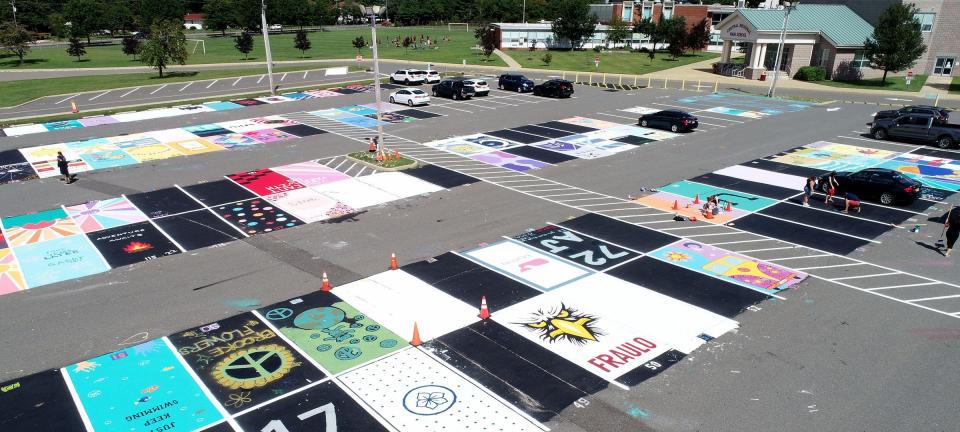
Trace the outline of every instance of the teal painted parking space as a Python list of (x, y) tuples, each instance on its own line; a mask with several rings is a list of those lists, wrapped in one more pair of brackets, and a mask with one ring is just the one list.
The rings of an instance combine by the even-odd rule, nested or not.
[(662, 191), (684, 196), (690, 198), (694, 198), (699, 194), (701, 201), (705, 201), (710, 195), (718, 195), (721, 201), (729, 201), (738, 209), (751, 212), (755, 212), (761, 209), (773, 205), (779, 201), (729, 189), (727, 189), (684, 180), (679, 182), (673, 183), (661, 188)]

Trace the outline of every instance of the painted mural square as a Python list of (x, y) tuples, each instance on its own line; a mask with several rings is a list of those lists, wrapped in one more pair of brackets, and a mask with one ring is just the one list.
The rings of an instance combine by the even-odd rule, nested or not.
[(430, 340), (478, 321), (476, 306), (469, 305), (430, 285), (402, 270), (383, 272), (361, 280), (333, 288), (333, 293), (377, 323), (405, 340), (412, 338), (414, 322), (418, 324), (419, 333), (423, 341)]
[(14, 432), (42, 431), (73, 432), (87, 432), (61, 374), (59, 370), (48, 370), (38, 373), (0, 383), (0, 404), (3, 408), (4, 415), (0, 420), (0, 430)]
[(272, 428), (276, 431), (299, 432), (321, 432), (326, 431), (349, 432), (377, 432), (388, 431), (361, 406), (333, 381), (326, 381), (290, 397), (280, 400), (237, 417), (237, 421), (246, 431), (268, 431)]
[(514, 237), (517, 241), (597, 271), (602, 271), (630, 260), (637, 258), (640, 254), (602, 241), (592, 237), (577, 233), (561, 227), (551, 225), (535, 230), (529, 231)]
[(218, 206), (214, 209), (219, 215), (230, 223), (239, 228), (248, 235), (252, 235), (280, 230), (304, 224), (304, 223), (284, 210), (276, 207), (264, 199), (253, 199)]
[(576, 116), (574, 117), (558, 120), (560, 122), (581, 126), (599, 129), (613, 128), (619, 126), (621, 124), (612, 122)]
[(483, 162), (520, 172), (546, 167), (550, 164), (500, 151), (494, 151), (486, 153), (471, 155), (470, 158)]
[(878, 165), (876, 167), (891, 169), (922, 182), (924, 186), (953, 191), (960, 191), (960, 162), (948, 159), (943, 159), (926, 156), (914, 156), (901, 156)]
[(311, 223), (355, 213), (354, 209), (312, 189), (306, 188), (265, 196), (264, 198), (271, 203), (284, 209), (297, 218), (307, 223)]
[(237, 109), (242, 108), (242, 106), (238, 104), (235, 104), (231, 102), (207, 102), (203, 104), (203, 105), (212, 109), (216, 111), (221, 111)]
[(14, 248), (20, 266), (29, 288), (82, 277), (107, 271), (111, 268), (106, 264), (100, 254), (84, 236), (76, 235)]
[(63, 209), (58, 208), (20, 216), (1, 218), (7, 243), (12, 247), (22, 246), (80, 234), (80, 229)]
[(156, 218), (198, 209), (203, 208), (201, 204), (194, 200), (180, 189), (175, 187), (171, 187), (152, 191), (128, 195), (126, 198), (135, 205), (138, 209), (151, 218)]
[(266, 104), (266, 102), (261, 101), (253, 99), (239, 99), (237, 100), (233, 100), (229, 102), (243, 106), (253, 106)]
[(152, 145), (148, 145), (126, 148), (125, 151), (140, 162), (145, 162), (166, 159), (168, 158), (182, 156), (182, 153), (171, 147), (165, 144), (156, 144)]
[(339, 171), (316, 162), (312, 161), (308, 161), (270, 168), (275, 172), (290, 178), (306, 186), (314, 186), (344, 180), (352, 178), (351, 177)]
[(536, 147), (558, 152), (584, 159), (595, 159), (609, 156), (613, 153), (602, 149), (590, 146), (586, 146), (566, 141), (558, 140), (548, 140), (532, 145)]
[[(14, 254), (12, 250), (4, 247), (0, 249), (0, 295), (7, 294), (27, 289), (26, 281)], [(0, 238), (0, 243), (2, 243), (2, 238)]]
[(241, 201), (258, 197), (257, 195), (229, 180), (223, 179), (183, 187), (183, 189), (193, 198), (201, 202), (208, 207), (216, 206), (222, 204)]
[(146, 216), (125, 197), (96, 201), (92, 201), (82, 204), (65, 207), (66, 212), (75, 222), (84, 233), (88, 233), (110, 228), (118, 227), (148, 220)]
[(92, 153), (81, 154), (81, 159), (91, 166), (93, 170), (105, 169), (136, 164), (140, 163), (129, 154), (123, 150), (118, 149)]
[(435, 148), (447, 151), (464, 156), (468, 156), (476, 154), (485, 153), (492, 151), (490, 148), (480, 145), (464, 141), (459, 138), (451, 138), (449, 139), (441, 140), (424, 143), (424, 145)]
[(39, 178), (39, 177), (32, 165), (28, 161), (19, 163), (4, 165), (0, 165), (0, 184), (10, 183), (31, 180)]
[(266, 168), (252, 171), (234, 173), (227, 176), (231, 180), (257, 194), (261, 196), (274, 194), (306, 187), (304, 185), (290, 178)]
[(312, 96), (306, 93), (296, 92), (292, 93), (284, 93), (283, 96), (288, 98), (292, 100), (302, 100), (311, 98)]
[(268, 129), (269, 125), (253, 122), (248, 119), (236, 120), (217, 123), (218, 125), (235, 133), (243, 133), (257, 130)]
[(157, 139), (144, 133), (139, 134), (125, 135), (107, 138), (114, 144), (122, 149), (160, 144), (160, 140)]
[(461, 140), (495, 150), (503, 150), (511, 148), (515, 148), (521, 146), (522, 144), (507, 139), (481, 134), (474, 134), (476, 135), (471, 135), (460, 137)]
[(742, 192), (685, 180), (661, 187), (660, 190), (684, 197), (696, 200), (699, 195), (701, 206), (706, 200), (709, 196), (717, 196), (719, 202), (721, 207), (725, 208), (728, 201), (732, 209), (737, 209), (749, 212), (755, 212), (767, 207), (777, 204), (777, 200), (772, 199)]
[[(382, 112), (380, 119), (384, 122), (393, 124), (404, 123), (409, 123), (417, 120), (411, 117), (406, 117), (401, 114), (393, 112)], [(374, 114), (367, 114), (364, 116), (372, 119), (377, 121), (377, 116), (374, 112)]]
[(503, 241), (491, 245), (471, 250), (463, 253), (467, 256), (481, 262), (491, 268), (512, 277), (516, 278), (544, 291), (548, 291), (564, 284), (591, 274), (589, 270), (570, 264), (527, 246), (510, 241)]
[(175, 150), (184, 155), (193, 155), (212, 152), (221, 151), (226, 148), (215, 144), (203, 138), (196, 138), (194, 139), (176, 141), (165, 143)]
[(26, 158), (23, 153), (18, 150), (8, 150), (4, 151), (0, 151), (0, 166), (5, 165), (19, 164), (20, 163), (28, 162)]
[(117, 145), (106, 138), (96, 138), (87, 140), (63, 143), (63, 144), (75, 154), (81, 156), (85, 154), (95, 153), (120, 149)]
[(181, 128), (174, 128), (170, 129), (167, 129), (155, 131), (147, 132), (147, 134), (159, 140), (160, 142), (165, 143), (184, 140), (195, 139), (197, 136)]
[(189, 430), (202, 427), (216, 422), (224, 418), (179, 361), (174, 352), (162, 339), (156, 339), (118, 351), (83, 361), (64, 368), (76, 392), (77, 398), (92, 426), (98, 431), (114, 431), (149, 430)]
[(261, 142), (249, 136), (237, 133), (230, 133), (228, 134), (209, 136), (206, 138), (213, 144), (218, 145), (227, 149), (231, 149), (237, 147), (247, 146), (261, 144)]
[(709, 112), (741, 117), (754, 119), (758, 119), (762, 118), (767, 115), (770, 115), (761, 112), (751, 111), (740, 109), (725, 107), (712, 107), (703, 111)]
[(223, 320), (171, 335), (169, 339), (222, 406), (230, 413), (235, 413), (325, 378), (324, 373), (314, 367), (281, 339), (267, 326), (250, 313), (244, 313)]
[[(656, 192), (658, 193), (649, 194), (635, 199), (634, 202), (667, 212), (671, 212), (680, 215), (713, 224), (722, 225), (749, 214), (749, 212), (733, 207), (727, 212), (722, 204), (720, 213), (709, 218), (702, 212), (702, 207), (705, 203), (706, 197), (701, 197), (700, 203), (694, 204), (695, 197), (692, 199), (687, 197), (667, 192)], [(675, 203), (678, 209), (673, 209)]]
[(272, 104), (288, 102), (295, 99), (288, 98), (284, 96), (270, 96), (268, 97), (262, 97), (255, 99), (264, 102), (268, 104)]
[(679, 266), (761, 292), (769, 294), (779, 292), (799, 283), (806, 278), (807, 274), (777, 265), (761, 261), (739, 254), (698, 242), (687, 240), (682, 240), (650, 252), (648, 255)]
[(304, 137), (322, 134), (327, 133), (326, 131), (310, 126), (302, 124), (295, 124), (297, 125), (285, 126), (281, 126), (274, 129), (284, 133), (293, 135), (299, 137)]
[(254, 131), (245, 132), (242, 134), (261, 142), (266, 143), (288, 140), (296, 137), (297, 136), (275, 129), (263, 129)]
[(339, 378), (353, 392), (360, 395), (362, 400), (385, 418), (389, 419), (392, 426), (403, 431), (449, 430), (454, 431), (478, 430), (485, 429), (495, 431), (528, 432), (542, 431), (539, 427), (481, 387), (466, 379), (420, 349), (407, 349), (346, 374)]
[(44, 123), (43, 126), (49, 131), (55, 131), (71, 129), (80, 128), (85, 127), (79, 121), (75, 120), (63, 120), (65, 121), (60, 121)]
[(354, 178), (344, 180), (320, 185), (312, 187), (312, 189), (349, 206), (355, 209), (359, 209), (383, 204), (397, 199), (397, 197), (387, 192), (360, 181)]
[(91, 167), (81, 160), (77, 154), (72, 151), (63, 144), (52, 144), (50, 145), (32, 147), (20, 149), (21, 152), (32, 165), (37, 174), (41, 178), (48, 178), (60, 175), (56, 162), (57, 158), (57, 153), (61, 152), (67, 160), (71, 172), (80, 172), (89, 171)]
[(310, 90), (305, 93), (307, 93), (314, 97), (319, 98), (333, 97), (337, 96), (341, 96), (341, 94), (335, 92), (330, 90)]
[(293, 120), (287, 119), (283, 117), (279, 116), (267, 116), (265, 117), (250, 118), (250, 122), (266, 125), (270, 128), (274, 128), (282, 126), (292, 126), (300, 124)]
[(367, 176), (360, 177), (356, 180), (384, 191), (394, 196), (398, 199), (427, 194), (443, 190), (443, 188), (401, 172), (381, 172), (376, 174)]
[(77, 120), (85, 127), (98, 126), (102, 125), (115, 124), (120, 122), (114, 118), (110, 116), (96, 116), (92, 117), (88, 117)]
[(171, 238), (188, 251), (242, 239), (246, 237), (235, 228), (222, 220), (208, 210), (198, 210), (171, 216), (155, 219), (154, 222)]
[(359, 116), (364, 116), (372, 114), (376, 115), (376, 110), (372, 108), (360, 105), (350, 105), (352, 106), (339, 107), (334, 109), (342, 111)]
[(368, 128), (374, 128), (378, 126), (378, 124), (387, 124), (377, 122), (377, 120), (366, 117), (360, 116), (354, 116), (350, 117), (346, 117), (338, 118), (335, 120), (355, 126), (359, 127)]
[(260, 309), (261, 314), (283, 334), (329, 372), (335, 374), (386, 355), (407, 345), (406, 340), (383, 326), (332, 293), (322, 292), (315, 292), (304, 296)]
[(493, 313), (492, 319), (527, 339), (571, 361), (586, 370), (604, 379), (612, 381), (632, 370), (642, 366), (670, 349), (688, 353), (706, 341), (701, 336), (717, 337), (737, 327), (736, 322), (691, 305), (602, 273), (596, 273), (557, 289)]
[(87, 234), (91, 241), (111, 267), (117, 267), (177, 254), (182, 251), (164, 234), (148, 221), (132, 224), (103, 230)]

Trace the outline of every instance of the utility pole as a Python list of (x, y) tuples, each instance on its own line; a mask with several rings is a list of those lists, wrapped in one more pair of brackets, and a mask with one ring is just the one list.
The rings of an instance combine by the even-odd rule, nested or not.
[(274, 84), (272, 72), (272, 55), (269, 41), (268, 28), (266, 17), (266, 0), (261, 0), (261, 22), (262, 32), (264, 39), (266, 57), (268, 82), (270, 87), (270, 94), (275, 96), (276, 90)]
[(784, 16), (782, 29), (778, 45), (777, 56), (776, 54), (774, 76), (767, 95), (769, 97), (774, 97), (776, 86), (780, 72), (780, 70), (787, 28), (788, 18), (790, 13), (799, 3), (799, 1), (793, 2), (783, 2), (784, 12)]
[(377, 125), (377, 131), (378, 137), (376, 145), (377, 154), (380, 154), (381, 146), (385, 144), (383, 136), (382, 107), (380, 80), (380, 75), (376, 26), (376, 15), (374, 11), (374, 7), (367, 6), (364, 11), (369, 15), (371, 27), (374, 70), (374, 90), (376, 97)]
[(526, 23), (525, 10), (526, 0), (523, 0), (522, 17), (521, 23)]
[(10, 0), (11, 8), (12, 6), (13, 21), (16, 26), (17, 23), (16, 14), (17, 10), (15, 2), (15, 0)]

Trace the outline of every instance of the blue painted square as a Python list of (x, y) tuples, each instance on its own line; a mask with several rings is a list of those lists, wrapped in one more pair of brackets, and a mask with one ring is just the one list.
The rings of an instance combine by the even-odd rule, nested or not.
[(84, 235), (75, 235), (13, 248), (28, 285), (30, 288), (104, 272), (110, 269), (104, 261), (99, 253), (90, 243)]
[(80, 157), (95, 170), (122, 166), (138, 164), (139, 162), (123, 150), (113, 150), (86, 154), (82, 154)]
[(241, 108), (243, 106), (230, 102), (208, 102), (203, 104), (204, 106), (208, 107), (217, 111), (230, 110)]

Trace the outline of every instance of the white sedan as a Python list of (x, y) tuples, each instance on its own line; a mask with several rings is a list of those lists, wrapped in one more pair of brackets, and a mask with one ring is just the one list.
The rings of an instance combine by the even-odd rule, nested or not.
[(405, 104), (409, 106), (422, 105), (426, 105), (430, 103), (430, 98), (428, 94), (422, 90), (415, 88), (402, 88), (390, 94), (389, 99), (390, 103)]

